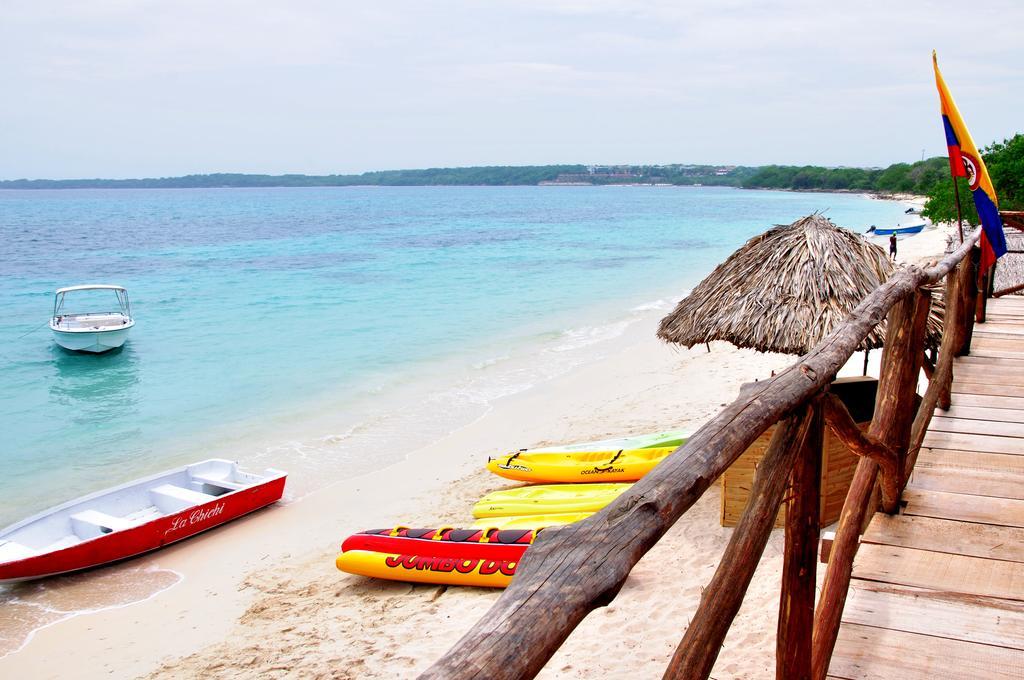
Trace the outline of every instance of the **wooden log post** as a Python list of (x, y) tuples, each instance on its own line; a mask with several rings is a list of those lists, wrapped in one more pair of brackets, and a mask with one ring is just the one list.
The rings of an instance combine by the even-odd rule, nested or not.
[(960, 312), (958, 316), (960, 321), (959, 344), (956, 355), (961, 356), (969, 355), (973, 335), (977, 289), (976, 264), (980, 257), (980, 249), (972, 248), (970, 255), (962, 259), (958, 272), (960, 276), (959, 284), (960, 304)]
[(739, 608), (772, 530), (797, 456), (801, 453), (813, 418), (806, 407), (780, 422), (772, 437), (767, 450), (757, 467), (747, 506), (725, 550), (714, 576), (702, 595), (701, 602), (663, 676), (668, 680), (695, 680), (708, 678), (717, 658), (723, 641)]
[(926, 349), (924, 359), (922, 363), (922, 367), (924, 371), (926, 378), (930, 381), (933, 376), (935, 368), (934, 364)]
[(900, 476), (899, 455), (870, 432), (863, 432), (856, 423), (843, 402), (833, 394), (826, 394), (822, 400), (824, 418), (833, 434), (854, 454), (873, 460), (882, 472), (882, 484), (889, 487), (882, 490), (885, 497), (895, 497), (900, 493), (897, 487)]
[(839, 526), (830, 551), (825, 577), (815, 614), (812, 637), (812, 679), (825, 680), (838, 631), (845, 602), (854, 558), (861, 529), (875, 485), (878, 469), (877, 462), (863, 456), (859, 461), (839, 519)]
[(794, 465), (786, 509), (784, 558), (776, 650), (776, 678), (782, 680), (811, 680), (811, 648), (816, 588), (817, 547), (820, 535), (820, 512), (823, 430), (824, 426), (823, 409), (819, 399), (811, 404), (810, 424), (803, 448)]
[(978, 289), (976, 297), (976, 306), (975, 321), (978, 323), (985, 323), (986, 319), (987, 305), (987, 301), (991, 294), (993, 289), (992, 285), (995, 273), (995, 263), (985, 271), (980, 273), (978, 280)]
[[(940, 378), (937, 406), (944, 411), (948, 410), (951, 406), (952, 362), (961, 346), (956, 343), (959, 333), (960, 314), (962, 314), (959, 287), (959, 279), (958, 272), (950, 272), (945, 278), (944, 300), (945, 304), (942, 338), (938, 357), (936, 361), (936, 372), (941, 368), (944, 354), (948, 355), (949, 369), (949, 378)], [(912, 426), (912, 446), (915, 439)]]
[(985, 319), (985, 290), (988, 284), (988, 271), (979, 271), (975, 293), (974, 316), (975, 323), (984, 323)]
[(477, 678), (496, 680), (532, 678), (590, 611), (611, 601), (626, 580), (633, 566), (765, 429), (826, 386), (892, 306), (924, 284), (936, 281), (957, 265), (981, 233), (977, 230), (953, 253), (928, 270), (909, 267), (901, 269), (860, 303), (852, 313), (805, 356), (773, 378), (757, 383), (698, 430), (688, 442), (600, 512), (574, 525), (544, 530), (524, 556), (511, 583), (478, 622), (421, 677), (450, 680)]
[(945, 296), (947, 303), (943, 326), (942, 341), (935, 369), (912, 425), (907, 455), (902, 472), (901, 488), (905, 487), (915, 465), (921, 447), (936, 406), (947, 411), (951, 405), (951, 388), (960, 302), (957, 292), (957, 277), (951, 272), (946, 279)]
[[(948, 355), (944, 357), (940, 354), (940, 361), (933, 378), (920, 405), (912, 425), (910, 441), (901, 473), (901, 489), (905, 487), (913, 470), (929, 426), (931, 418), (943, 392), (948, 393), (952, 380), (952, 370), (953, 358), (951, 349)], [(949, 409), (948, 402), (944, 410)]]
[[(916, 411), (917, 385), (920, 377), (924, 341), (931, 300), (930, 291), (923, 289), (894, 306), (888, 317), (883, 360), (873, 418), (868, 433), (898, 455), (897, 470), (902, 471), (910, 440), (911, 428)], [(896, 512), (899, 498), (900, 476), (889, 480), (892, 471), (882, 467), (882, 510), (891, 514)]]
[[(915, 408), (916, 388), (921, 368), (920, 364), (931, 295), (922, 289), (895, 304), (888, 316), (883, 358), (874, 412), (867, 439), (878, 441), (897, 453), (906, 451)], [(859, 460), (841, 515), (814, 621), (812, 649), (812, 673), (815, 680), (825, 680), (841, 621), (860, 535), (874, 509), (872, 502), (879, 465), (873, 458), (863, 457)], [(893, 472), (883, 483), (883, 504), (888, 512), (894, 512), (898, 505), (899, 476), (895, 477), (897, 496), (892, 496)], [(900, 460), (897, 470), (903, 468)]]

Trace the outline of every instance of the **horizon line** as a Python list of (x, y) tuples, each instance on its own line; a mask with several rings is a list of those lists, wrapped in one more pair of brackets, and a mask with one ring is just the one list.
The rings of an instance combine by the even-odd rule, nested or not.
[(710, 168), (735, 170), (771, 167), (842, 169), (879, 170), (899, 164), (911, 165), (944, 156), (936, 155), (921, 160), (895, 163), (885, 166), (831, 165), (776, 163), (749, 165), (726, 163), (554, 163), (539, 165), (491, 165), (435, 166), (415, 168), (401, 168), (345, 173), (314, 174), (303, 172), (268, 173), (264, 172), (233, 172), (229, 171), (195, 172), (177, 175), (155, 175), (139, 177), (71, 177), (59, 178), (37, 177), (20, 177), (0, 179), (0, 185), (18, 183), (123, 182), (161, 181), (211, 177), (290, 178), (326, 179), (333, 178), (353, 178), (383, 174), (390, 174), (407, 172), (418, 173), (433, 171), (457, 171), (479, 169), (544, 169), (568, 167), (596, 168)]

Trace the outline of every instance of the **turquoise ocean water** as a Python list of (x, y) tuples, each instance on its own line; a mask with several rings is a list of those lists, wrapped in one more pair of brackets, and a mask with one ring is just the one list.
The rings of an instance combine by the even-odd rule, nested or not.
[[(768, 227), (821, 209), (838, 224), (857, 230), (900, 220), (903, 205), (856, 196), (668, 187), (471, 187), (357, 188), (299, 189), (0, 191), (0, 304), (5, 312), (0, 327), (0, 462), (0, 526), (68, 498), (205, 456), (229, 456), (257, 469), (271, 465), (290, 470), (297, 491), (381, 466), (483, 413), (494, 398), (529, 388), (588, 359), (656, 300), (673, 302), (746, 239)], [(99, 356), (71, 354), (55, 346), (46, 327), (55, 288), (80, 283), (115, 283), (128, 287), (137, 324), (123, 350)]]

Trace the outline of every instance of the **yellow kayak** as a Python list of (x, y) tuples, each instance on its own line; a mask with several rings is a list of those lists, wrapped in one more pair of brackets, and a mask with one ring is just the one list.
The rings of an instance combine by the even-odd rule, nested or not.
[(507, 479), (537, 483), (579, 482), (583, 483), (602, 482), (634, 482), (638, 480), (674, 451), (676, 447), (651, 448), (596, 451), (544, 452), (521, 451), (488, 461), (487, 468), (492, 472)]
[(569, 513), (511, 516), (487, 517), (473, 523), (470, 528), (485, 529), (497, 528), (501, 530), (512, 529), (540, 529), (551, 526), (557, 526), (575, 523), (591, 516), (593, 512), (576, 512)]
[(626, 483), (613, 484), (562, 484), (529, 486), (498, 491), (486, 495), (475, 504), (472, 515), (476, 518), (517, 516), (522, 515), (543, 515), (573, 513), (593, 513), (603, 508), (633, 485)]
[(399, 581), (448, 585), (478, 586), (503, 588), (507, 586), (515, 573), (518, 562), (514, 560), (445, 557), (391, 554), (365, 550), (350, 550), (337, 555), (336, 568), (347, 573)]

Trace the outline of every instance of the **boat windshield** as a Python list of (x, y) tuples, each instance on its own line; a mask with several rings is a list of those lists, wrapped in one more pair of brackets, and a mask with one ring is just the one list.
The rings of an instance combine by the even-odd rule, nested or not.
[(64, 317), (121, 315), (131, 320), (130, 302), (126, 290), (118, 287), (77, 287), (73, 289), (62, 289), (55, 294), (53, 318)]

